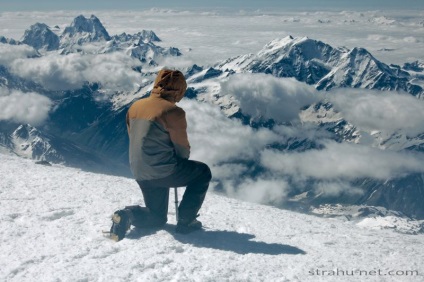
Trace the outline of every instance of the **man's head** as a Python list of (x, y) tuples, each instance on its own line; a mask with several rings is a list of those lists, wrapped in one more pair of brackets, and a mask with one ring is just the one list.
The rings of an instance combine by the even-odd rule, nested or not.
[(154, 87), (151, 93), (172, 102), (179, 102), (183, 97), (187, 88), (187, 84), (184, 76), (181, 72), (176, 70), (162, 69), (158, 74), (156, 78), (154, 83)]

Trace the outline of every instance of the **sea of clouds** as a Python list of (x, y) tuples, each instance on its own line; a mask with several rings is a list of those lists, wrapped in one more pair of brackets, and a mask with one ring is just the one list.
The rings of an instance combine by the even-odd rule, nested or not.
[(103, 89), (114, 91), (130, 91), (135, 89), (140, 81), (140, 75), (131, 68), (140, 64), (137, 60), (121, 52), (116, 52), (109, 54), (69, 54), (65, 56), (53, 52), (49, 54), (42, 56), (35, 50), (31, 47), (27, 45), (16, 45), (0, 44), (0, 65), (7, 67), (10, 72), (15, 75), (34, 82), (41, 85), (44, 89), (52, 91), (60, 91), (80, 89), (85, 82), (95, 82), (100, 83)]
[[(422, 11), (401, 10), (397, 11), (325, 11), (307, 12), (291, 11), (283, 8), (280, 10), (266, 11), (266, 9), (250, 12), (241, 10), (238, 12), (221, 10), (197, 11), (154, 9), (135, 11), (75, 11), (29, 12), (0, 12), (0, 35), (20, 39), (28, 27), (36, 22), (43, 22), (52, 27), (57, 25), (62, 29), (71, 23), (74, 18), (80, 14), (88, 17), (92, 14), (97, 15), (111, 35), (125, 32), (131, 34), (146, 29), (155, 31), (162, 40), (164, 45), (178, 47), (184, 54), (184, 60), (189, 60), (198, 64), (212, 64), (230, 57), (248, 53), (256, 53), (266, 44), (276, 38), (283, 38), (290, 34), (296, 37), (307, 36), (327, 43), (333, 46), (364, 47), (386, 63), (402, 64), (406, 62), (421, 59), (424, 46)], [(386, 48), (392, 51), (378, 51)]]
[[(187, 113), (189, 136), (192, 148), (192, 158), (203, 161), (211, 165), (214, 177), (222, 182), (223, 188), (229, 195), (251, 201), (265, 203), (282, 204), (291, 189), (311, 189), (306, 186), (313, 183), (313, 187), (316, 192), (332, 196), (343, 194), (359, 194), (361, 190), (352, 186), (352, 182), (357, 179), (371, 178), (383, 181), (406, 176), (412, 173), (424, 173), (424, 154), (413, 152), (384, 150), (366, 145), (351, 143), (338, 143), (330, 139), (328, 134), (317, 126), (312, 124), (285, 126), (277, 126), (272, 129), (264, 128), (255, 129), (242, 124), (238, 119), (229, 119), (215, 106), (192, 100), (184, 100), (180, 103)], [(286, 142), (288, 138), (294, 138), (314, 140), (320, 144), (319, 148), (300, 152), (292, 151), (282, 151), (269, 148), (269, 144)], [(265, 169), (259, 173), (252, 173), (252, 162)], [(255, 109), (256, 104), (259, 110), (263, 105), (251, 100), (248, 108)], [(373, 117), (373, 112), (364, 112), (361, 117), (365, 120)], [(412, 112), (408, 115), (401, 117), (407, 120), (417, 114)], [(399, 95), (409, 102), (409, 96)], [(291, 105), (281, 106), (281, 112)], [(384, 122), (384, 115), (379, 122)], [(257, 90), (253, 87), (252, 94)], [(424, 102), (415, 100), (418, 104)], [(345, 110), (349, 109), (348, 105)]]
[[(245, 115), (286, 123), (270, 129), (265, 128), (255, 129), (242, 125), (240, 121), (227, 118), (213, 106), (189, 100), (181, 104), (187, 109), (190, 134), (193, 145), (194, 157), (213, 165), (213, 171), (217, 179), (223, 180), (223, 187), (229, 195), (247, 200), (278, 204), (283, 201), (292, 188), (310, 190), (310, 185), (316, 192), (331, 196), (362, 193), (359, 188), (352, 186), (353, 180), (370, 178), (383, 181), (407, 176), (412, 173), (424, 173), (424, 154), (414, 152), (383, 150), (375, 146), (351, 143), (338, 143), (330, 139), (330, 134), (313, 123), (299, 123), (299, 115), (304, 107), (319, 101), (327, 101), (334, 105), (335, 110), (362, 133), (377, 131), (390, 135), (400, 133), (413, 137), (424, 132), (424, 102), (406, 93), (376, 91), (363, 89), (337, 89), (327, 92), (321, 92), (310, 86), (290, 78), (276, 78), (270, 75), (260, 74), (238, 74), (221, 83), (221, 92), (234, 97)], [(320, 144), (319, 148), (300, 152), (270, 149), (268, 145), (275, 143), (286, 143), (289, 138), (300, 140), (313, 140)], [(252, 177), (245, 177), (251, 173), (249, 164), (252, 160), (266, 170)]]

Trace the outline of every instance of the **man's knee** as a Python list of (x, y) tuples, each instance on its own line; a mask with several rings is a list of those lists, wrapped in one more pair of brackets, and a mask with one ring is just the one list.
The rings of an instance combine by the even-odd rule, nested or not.
[(202, 179), (203, 179), (208, 182), (210, 182), (212, 178), (212, 174), (210, 169), (208, 165), (204, 163), (201, 163), (202, 167)]

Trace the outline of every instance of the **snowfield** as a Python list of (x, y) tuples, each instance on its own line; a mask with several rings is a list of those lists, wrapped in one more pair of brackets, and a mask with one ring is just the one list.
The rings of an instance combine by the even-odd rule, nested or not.
[(0, 249), (0, 281), (424, 281), (424, 254), (422, 250), (424, 235), (406, 235), (386, 229), (378, 229), (373, 222), (370, 229), (363, 221), (359, 227), (356, 223), (333, 218), (324, 218), (231, 199), (209, 192), (199, 218), (205, 225), (205, 230), (186, 235), (174, 234), (175, 216), (172, 191), (170, 197), (169, 220), (165, 230), (142, 230), (132, 229), (125, 239), (117, 243), (104, 237), (101, 231), (110, 229), (110, 217), (113, 211), (127, 205), (142, 203), (142, 196), (135, 181), (127, 178), (97, 174), (57, 165), (49, 167), (36, 164), (31, 160), (0, 154)]

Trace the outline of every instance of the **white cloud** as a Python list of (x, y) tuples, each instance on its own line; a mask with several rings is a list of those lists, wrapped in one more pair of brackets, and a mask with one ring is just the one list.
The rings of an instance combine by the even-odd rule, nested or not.
[(403, 40), (404, 41), (408, 43), (419, 43), (420, 41), (421, 40), (413, 36), (406, 36), (408, 37), (404, 37)]
[(416, 172), (424, 172), (424, 156), (418, 153), (412, 154), (404, 152), (385, 151), (361, 145), (346, 143), (337, 143), (333, 141), (327, 141), (322, 144), (326, 147), (321, 150), (311, 150), (303, 152), (294, 152), (290, 153), (271, 150), (264, 151), (261, 156), (261, 163), (267, 168), (280, 175), (285, 175), (297, 180), (302, 181), (310, 179), (325, 180), (353, 180), (359, 178), (370, 178), (384, 180), (399, 177)]
[(192, 147), (192, 158), (204, 161), (212, 165), (234, 161), (249, 161), (258, 157), (260, 150), (268, 144), (275, 142), (280, 138), (277, 134), (267, 129), (261, 129), (255, 130), (248, 126), (242, 125), (240, 121), (236, 119), (229, 119), (220, 111), (218, 107), (192, 100), (183, 100), (180, 104), (186, 111), (188, 126), (189, 139)]
[(304, 83), (300, 82), (293, 78), (277, 78), (271, 75), (259, 74), (235, 74), (226, 81), (221, 84), (221, 94), (234, 96), (238, 102), (244, 114), (248, 114), (257, 118), (262, 117), (266, 119), (272, 118), (277, 121), (283, 122), (287, 122), (298, 119), (300, 110), (303, 107), (318, 101), (321, 95), (315, 88)]
[(238, 185), (230, 182), (225, 183), (224, 186), (228, 192), (229, 196), (241, 199), (246, 201), (259, 203), (264, 204), (273, 204), (278, 205), (284, 202), (287, 197), (287, 194), (290, 188), (288, 183), (282, 179), (264, 179), (260, 178), (255, 180), (251, 179), (247, 179)]
[(393, 43), (406, 43), (404, 42), (411, 43), (419, 43), (420, 41), (420, 39), (414, 36), (399, 37), (389, 36), (391, 35), (375, 34), (371, 34), (367, 36), (367, 39), (371, 41), (383, 41)]
[[(192, 100), (183, 100), (181, 104), (187, 113), (189, 136), (192, 147), (192, 159), (203, 161), (210, 165), (215, 179), (220, 179), (227, 194), (244, 200), (265, 203), (279, 204), (287, 198), (287, 193), (293, 189), (311, 189), (325, 196), (336, 197), (342, 194), (355, 195), (362, 193), (360, 188), (352, 186), (351, 181), (361, 178), (369, 178), (383, 180), (395, 178), (416, 172), (424, 172), (424, 156), (420, 154), (412, 155), (408, 153), (377, 149), (361, 145), (346, 143), (341, 144), (328, 140), (328, 133), (311, 124), (295, 124), (295, 126), (276, 126), (272, 131), (267, 129), (255, 130), (247, 126), (242, 125), (240, 121), (226, 118), (218, 108), (205, 103)], [(325, 147), (321, 150), (310, 150), (303, 152), (284, 152), (267, 149), (267, 145), (277, 142), (286, 143), (291, 137), (298, 141), (306, 139), (320, 142)], [(265, 167), (266, 172), (252, 174), (252, 162)], [(346, 108), (350, 107), (355, 111), (356, 104), (360, 104), (355, 101), (346, 102)], [(395, 94), (403, 98), (409, 99), (411, 97)], [(369, 118), (362, 113), (364, 120)]]
[(337, 197), (343, 194), (344, 193), (350, 195), (358, 195), (363, 194), (363, 190), (359, 188), (355, 187), (353, 187), (350, 183), (341, 181), (320, 181), (314, 185), (314, 189), (317, 194), (321, 194), (325, 196), (332, 197)]
[(18, 59), (26, 58), (35, 57), (39, 55), (37, 51), (31, 47), (27, 45), (12, 45), (0, 43), (0, 65), (3, 65), (8, 66), (14, 61)]
[(363, 130), (376, 130), (391, 133), (400, 130), (410, 136), (414, 136), (424, 132), (424, 101), (416, 98), (408, 94), (401, 94), (393, 92), (387, 92), (364, 90), (344, 89), (342, 90), (337, 90), (327, 93), (328, 97), (334, 105), (335, 109), (341, 112), (342, 116), (351, 123)]
[(304, 139), (312, 140), (316, 140), (323, 139), (331, 137), (331, 133), (326, 130), (322, 130), (321, 128), (316, 126), (316, 124), (308, 123), (301, 124), (297, 123), (293, 126), (277, 125), (272, 130), (281, 136), (280, 142), (285, 142), (291, 138), (297, 140), (306, 140)]
[(47, 117), (52, 105), (52, 101), (49, 98), (33, 92), (26, 93), (16, 90), (9, 90), (0, 86), (0, 120), (10, 120), (21, 123), (28, 123), (35, 126), (42, 124)]
[(195, 64), (195, 62), (189, 59), (185, 56), (185, 54), (184, 50), (179, 50), (184, 53), (183, 54), (182, 56), (170, 56), (158, 59), (157, 62), (160, 66), (160, 68), (179, 69), (189, 68)]
[(371, 34), (367, 36), (368, 41), (369, 40), (376, 41), (391, 41), (395, 40), (395, 38), (391, 36), (379, 34)]
[[(247, 166), (240, 163), (225, 163), (221, 164), (213, 164), (212, 171), (213, 169), (213, 174), (215, 179), (224, 180), (233, 179), (241, 175), (245, 175), (249, 172), (249, 168)], [(197, 147), (200, 144), (196, 144)], [(200, 160), (202, 159), (197, 159)]]
[(14, 60), (10, 65), (11, 71), (17, 75), (30, 80), (33, 80), (49, 90), (68, 90), (80, 88), (85, 81), (94, 82), (100, 82), (103, 89), (107, 90), (118, 91), (133, 90), (137, 83), (141, 81), (141, 76), (130, 68), (138, 64), (136, 60), (122, 53), (116, 52), (112, 54), (89, 55), (71, 54), (64, 56), (53, 54), (47, 55), (40, 58)]
[(254, 179), (250, 177), (252, 168), (248, 165), (256, 162), (260, 158), (260, 153), (268, 144), (273, 143), (281, 139), (283, 137), (268, 129), (263, 129), (255, 130), (248, 126), (242, 125), (240, 121), (236, 119), (229, 119), (220, 111), (218, 107), (192, 100), (182, 100), (180, 105), (186, 112), (188, 127), (188, 135), (192, 150), (191, 159), (201, 161), (207, 163), (211, 168), (214, 178), (222, 181), (222, 186), (228, 195), (249, 201), (261, 203), (270, 203), (279, 204), (285, 199), (288, 189), (288, 185), (285, 180), (271, 177)]

